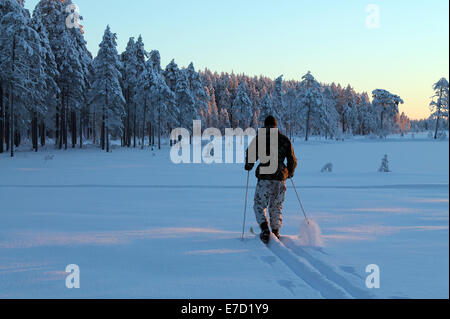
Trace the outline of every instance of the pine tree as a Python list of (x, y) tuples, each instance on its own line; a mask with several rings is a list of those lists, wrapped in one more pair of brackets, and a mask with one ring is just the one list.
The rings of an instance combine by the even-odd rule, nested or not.
[(402, 99), (398, 96), (391, 93), (385, 90), (378, 89), (373, 91), (373, 106), (379, 115), (379, 132), (381, 136), (386, 136), (390, 132), (391, 132), (395, 117), (399, 112), (399, 105), (404, 103)]
[(205, 87), (205, 89), (207, 96), (208, 103), (207, 120), (207, 126), (210, 127), (218, 127), (219, 125), (219, 114), (216, 102), (215, 93), (214, 89), (211, 84), (211, 86), (207, 87)]
[(245, 81), (241, 81), (241, 82), (237, 90), (236, 97), (234, 100), (232, 108), (231, 118), (230, 120), (233, 127), (240, 127), (244, 129), (249, 127), (252, 119), (252, 102), (247, 94), (247, 87)]
[(226, 131), (224, 130), (231, 127), (230, 119), (229, 118), (228, 111), (224, 108), (220, 110), (219, 117), (220, 128), (222, 132)]
[(42, 48), (39, 61), (42, 65), (43, 71), (41, 80), (39, 82), (39, 88), (37, 88), (36, 93), (39, 97), (37, 103), (42, 111), (40, 122), (38, 124), (37, 113), (39, 112), (34, 112), (32, 129), (33, 143), (33, 147), (37, 152), (38, 148), (38, 131), (39, 129), (41, 139), (40, 144), (44, 147), (46, 140), (46, 131), (49, 129), (55, 131), (54, 122), (50, 120), (56, 116), (57, 100), (60, 91), (56, 81), (59, 77), (58, 68), (56, 64), (55, 57), (51, 48), (47, 30), (41, 19), (42, 15), (40, 11), (40, 7), (36, 7), (31, 22), (33, 29), (39, 34), (40, 40), (40, 47)]
[(138, 97), (138, 103), (144, 106), (142, 110), (143, 125), (142, 140), (142, 149), (144, 146), (145, 126), (147, 119), (147, 113), (149, 116), (149, 120), (152, 128), (157, 126), (158, 130), (158, 148), (161, 149), (161, 136), (163, 127), (165, 126), (170, 119), (167, 106), (174, 103), (175, 95), (168, 87), (159, 69), (156, 67), (151, 59), (147, 61), (146, 67), (140, 77), (138, 83), (139, 90)]
[(180, 71), (177, 64), (176, 65), (175, 60), (172, 60), (167, 66), (163, 73), (165, 79), (169, 88), (174, 92), (175, 92), (177, 83), (177, 80), (179, 76), (178, 74)]
[(382, 160), (381, 167), (380, 165), (379, 172), (387, 173), (391, 172), (389, 166), (389, 164), (388, 155), (385, 155)]
[(286, 117), (285, 121), (286, 125), (285, 129), (292, 140), (293, 134), (294, 134), (299, 122), (301, 122), (301, 120), (298, 115), (299, 115), (298, 106), (299, 105), (297, 96), (297, 92), (294, 86), (290, 86), (287, 90), (284, 97), (286, 109)]
[(41, 61), (42, 48), (40, 35), (32, 28), (29, 12), (22, 7), (23, 6), (14, 0), (3, 0), (0, 4), (0, 12), (2, 13), (0, 23), (0, 71), (0, 81), (7, 90), (9, 99), (8, 104), (8, 108), (9, 114), (6, 125), (9, 132), (9, 146), (12, 158), (14, 155), (14, 146), (19, 146), (21, 138), (21, 132), (28, 128), (32, 117), (30, 114), (35, 114), (35, 112), (44, 112), (39, 108), (40, 104), (36, 104), (36, 109), (30, 109), (32, 104), (39, 101), (38, 88), (43, 77), (44, 73), (43, 64)]
[(59, 148), (68, 147), (68, 133), (69, 125), (72, 135), (72, 148), (77, 142), (77, 114), (88, 113), (82, 110), (86, 107), (86, 93), (89, 86), (89, 82), (90, 66), (92, 62), (92, 56), (87, 49), (85, 40), (83, 36), (84, 32), (81, 27), (68, 28), (66, 24), (66, 18), (71, 14), (65, 10), (74, 3), (70, 0), (61, 1), (47, 0), (41, 0), (37, 5), (35, 9), (35, 15), (37, 15), (47, 31), (50, 46), (54, 55), (56, 64), (58, 67), (59, 77), (55, 80), (58, 85), (60, 93), (59, 105), (55, 119), (56, 138)]
[(276, 117), (279, 123), (279, 125), (280, 129), (284, 129), (286, 125), (285, 124), (287, 116), (286, 111), (286, 107), (284, 101), (284, 95), (282, 86), (283, 84), (283, 76), (279, 76), (275, 81), (272, 95), (274, 112), (272, 115)]
[(441, 119), (443, 118), (448, 120), (449, 104), (449, 84), (446, 78), (442, 78), (432, 86), (434, 91), (435, 91), (435, 95), (433, 96), (433, 100), (430, 104), (431, 111), (433, 112), (432, 117), (436, 118), (436, 125), (435, 130), (434, 139), (437, 139), (438, 137), (439, 128)]
[(106, 151), (110, 152), (110, 133), (115, 131), (120, 133), (123, 127), (122, 118), (126, 112), (124, 108), (125, 102), (120, 83), (121, 79), (121, 75), (120, 71), (121, 67), (117, 51), (116, 34), (112, 33), (108, 25), (105, 31), (98, 54), (93, 63), (94, 67), (90, 97), (90, 104), (101, 110), (101, 117), (102, 127), (101, 131), (102, 135), (102, 150), (106, 147)]
[(272, 117), (276, 113), (274, 109), (274, 102), (271, 95), (267, 92), (262, 99), (259, 108), (260, 113), (259, 114), (258, 120), (258, 124), (263, 124), (267, 116), (271, 115)]
[(196, 101), (194, 96), (190, 89), (188, 74), (185, 70), (180, 70), (176, 74), (176, 84), (175, 89), (176, 101), (177, 123), (180, 127), (187, 128), (191, 128), (194, 120), (198, 119), (199, 117), (198, 111), (196, 107)]
[(318, 120), (322, 117), (325, 112), (323, 108), (323, 102), (322, 91), (320, 83), (316, 81), (311, 72), (309, 72), (301, 78), (304, 80), (299, 84), (299, 100), (304, 113), (306, 114), (306, 125), (305, 140), (308, 141), (312, 125), (318, 126)]
[(188, 77), (190, 90), (195, 100), (195, 105), (196, 111), (198, 115), (203, 121), (202, 125), (206, 125), (206, 121), (208, 112), (208, 97), (203, 83), (199, 74), (195, 70), (193, 63), (190, 63), (188, 67), (185, 71)]
[(325, 138), (326, 137), (334, 138), (337, 132), (339, 119), (339, 115), (336, 110), (336, 102), (333, 97), (333, 93), (329, 87), (325, 87), (323, 90), (323, 106), (324, 110), (323, 117), (321, 117), (321, 128), (325, 134)]

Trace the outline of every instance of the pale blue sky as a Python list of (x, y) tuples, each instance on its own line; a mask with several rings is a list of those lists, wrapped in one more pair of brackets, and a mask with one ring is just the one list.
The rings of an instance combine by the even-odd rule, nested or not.
[[(378, 88), (386, 89), (403, 97), (406, 103), (401, 109), (414, 119), (429, 116), (428, 104), (433, 93), (431, 85), (442, 77), (449, 75), (449, 5), (447, 0), (410, 1), (398, 0), (369, 1), (355, 0), (336, 1), (268, 0), (235, 0), (219, 1), (215, 0), (167, 1), (137, 0), (120, 1), (92, 0), (73, 0), (80, 8), (89, 49), (95, 56), (107, 23), (118, 36), (119, 51), (123, 50), (130, 36), (142, 35), (148, 50), (157, 49), (161, 52), (163, 68), (173, 57), (180, 66), (185, 66), (192, 61), (197, 69), (209, 68), (213, 71), (223, 71), (256, 75), (262, 74), (274, 78), (282, 74), (288, 79), (300, 79), (309, 69), (319, 81), (327, 83), (335, 82), (344, 85), (349, 83), (358, 91), (371, 91)], [(370, 29), (366, 28), (367, 4), (377, 4), (380, 9), (380, 28)], [(32, 8), (39, 0), (26, 0), (26, 8)]]

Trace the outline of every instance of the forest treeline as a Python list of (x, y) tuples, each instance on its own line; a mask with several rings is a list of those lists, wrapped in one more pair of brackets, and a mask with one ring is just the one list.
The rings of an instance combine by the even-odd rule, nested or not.
[(161, 138), (169, 136), (172, 129), (180, 127), (190, 129), (194, 120), (201, 120), (205, 126), (223, 129), (230, 127), (259, 127), (267, 115), (276, 115), (282, 131), (291, 136), (337, 138), (352, 135), (364, 135), (385, 136), (392, 133), (408, 132), (413, 124), (415, 130), (436, 129), (436, 139), (440, 128), (448, 128), (448, 82), (443, 78), (433, 86), (436, 94), (431, 103), (433, 114), (429, 119), (413, 122), (398, 108), (403, 102), (401, 97), (386, 90), (376, 89), (370, 94), (357, 92), (349, 85), (320, 83), (310, 71), (296, 81), (284, 80), (282, 76), (274, 80), (264, 76), (252, 77), (242, 74), (212, 72), (208, 69), (198, 72), (192, 63), (186, 67), (179, 67), (173, 59), (164, 69), (158, 50), (146, 51), (142, 37), (130, 38), (125, 52), (117, 52), (117, 36), (107, 27), (95, 59), (87, 48), (82, 27), (69, 27), (66, 20), (71, 13), (67, 8), (73, 3), (69, 0), (40, 0), (31, 15), (20, 0), (0, 0), (0, 154), (8, 150), (14, 157), (14, 148), (27, 140), (36, 151), (50, 141), (59, 149), (82, 147), (88, 141), (109, 152), (111, 139), (120, 140), (123, 147), (142, 147), (146, 144), (161, 147)]

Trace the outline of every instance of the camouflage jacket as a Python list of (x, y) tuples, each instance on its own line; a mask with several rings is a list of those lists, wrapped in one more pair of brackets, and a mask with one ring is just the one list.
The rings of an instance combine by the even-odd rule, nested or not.
[[(288, 137), (278, 132), (278, 167), (277, 171), (273, 174), (261, 174), (260, 171), (261, 167), (268, 167), (271, 163), (261, 163), (258, 167), (256, 171), (256, 177), (260, 180), (271, 180), (284, 181), (293, 176), (297, 167), (297, 159), (291, 142)], [(247, 150), (246, 155), (246, 169), (249, 170), (253, 169), (255, 163), (249, 163), (249, 150)], [(254, 141), (256, 144), (256, 161), (258, 161), (258, 144), (257, 146), (258, 137), (256, 137)], [(270, 145), (270, 135), (271, 134), (267, 133), (266, 145)], [(266, 147), (266, 152), (268, 156), (270, 153), (270, 147)]]

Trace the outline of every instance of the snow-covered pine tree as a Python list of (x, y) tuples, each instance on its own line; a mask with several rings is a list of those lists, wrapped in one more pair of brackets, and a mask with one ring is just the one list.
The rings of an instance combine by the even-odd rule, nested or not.
[(273, 117), (276, 113), (274, 109), (274, 102), (272, 96), (268, 93), (266, 93), (261, 100), (259, 107), (259, 111), (260, 111), (258, 119), (258, 124), (261, 125), (263, 124), (267, 116), (272, 115)]
[(160, 54), (158, 50), (152, 50), (149, 55), (149, 59), (152, 67), (155, 71), (156, 72), (162, 74), (161, 61), (161, 59)]
[(326, 138), (334, 138), (336, 134), (338, 129), (339, 115), (336, 110), (336, 102), (333, 97), (333, 93), (329, 87), (324, 87), (323, 92), (323, 107), (325, 111), (323, 114), (326, 115), (321, 118), (321, 127), (322, 133), (324, 133)]
[[(158, 149), (161, 149), (161, 137), (163, 132), (163, 128), (169, 128), (174, 123), (173, 112), (168, 111), (175, 105), (175, 101), (176, 97), (174, 92), (171, 91), (166, 82), (160, 70), (156, 69), (154, 72), (155, 76), (154, 80), (154, 84), (151, 89), (151, 100), (156, 107), (155, 108), (156, 115), (155, 120), (157, 124), (158, 134)], [(170, 133), (169, 129), (166, 133)], [(152, 63), (153, 67), (155, 65)]]
[(71, 13), (66, 11), (73, 4), (71, 0), (58, 1), (52, 0), (41, 0), (37, 5), (35, 9), (35, 15), (39, 15), (39, 18), (47, 31), (50, 46), (54, 55), (57, 67), (58, 65), (59, 76), (56, 80), (60, 91), (60, 99), (55, 120), (56, 134), (56, 141), (60, 149), (64, 145), (67, 149), (68, 127), (70, 126), (72, 137), (72, 147), (75, 147), (77, 140), (77, 113), (84, 113), (87, 117), (86, 104), (86, 93), (89, 86), (88, 82), (92, 57), (86, 46), (86, 42), (83, 35), (84, 31), (79, 27), (68, 28), (66, 24), (66, 19)]
[(387, 173), (391, 172), (389, 167), (389, 163), (388, 156), (387, 154), (383, 157), (381, 165), (379, 169), (379, 172)]
[(195, 107), (199, 118), (196, 119), (202, 119), (202, 125), (206, 125), (206, 121), (208, 112), (208, 97), (206, 93), (204, 84), (203, 84), (200, 76), (195, 70), (193, 63), (190, 63), (188, 67), (185, 71), (187, 75), (189, 82), (190, 90), (195, 100)]
[(214, 88), (213, 88), (212, 85), (205, 87), (205, 89), (208, 99), (207, 123), (207, 126), (210, 127), (218, 128), (219, 126), (219, 115), (217, 106), (216, 101)]
[(274, 112), (273, 117), (274, 115), (277, 119), (279, 123), (279, 129), (284, 130), (286, 126), (286, 118), (288, 117), (286, 113), (286, 108), (284, 99), (283, 86), (283, 77), (282, 75), (276, 79), (274, 83), (273, 91), (272, 95)]
[(3, 87), (7, 90), (9, 99), (8, 104), (8, 117), (5, 117), (8, 134), (11, 157), (14, 157), (14, 147), (20, 145), (21, 133), (27, 129), (35, 112), (43, 113), (42, 104), (37, 104), (35, 109), (30, 109), (31, 105), (39, 100), (38, 88), (42, 79), (44, 74), (43, 63), (41, 60), (42, 49), (40, 35), (31, 27), (30, 15), (28, 11), (23, 8), (22, 4), (14, 0), (2, 0), (0, 3), (0, 32), (0, 81)]
[[(69, 94), (69, 99), (72, 99), (71, 106), (72, 111), (71, 116), (71, 125), (72, 147), (74, 148), (77, 142), (77, 131), (80, 133), (80, 147), (82, 147), (82, 141), (83, 139), (82, 134), (83, 130), (82, 125), (83, 121), (83, 117), (88, 117), (87, 94), (90, 85), (89, 81), (92, 64), (92, 55), (88, 50), (86, 41), (84, 38), (84, 34), (83, 25), (78, 27), (69, 29), (74, 43), (75, 49), (78, 54), (78, 60), (79, 66), (77, 66), (80, 78), (80, 82), (75, 84), (80, 87)], [(66, 7), (73, 4), (72, 0), (63, 0)], [(80, 125), (79, 130), (77, 130), (77, 116), (80, 118)], [(79, 20), (83, 20), (82, 15)], [(81, 94), (79, 91), (81, 88)], [(88, 119), (84, 120), (88, 122)]]
[(193, 121), (199, 118), (198, 111), (196, 107), (196, 101), (194, 96), (190, 89), (188, 74), (185, 70), (180, 70), (176, 74), (176, 84), (175, 89), (176, 101), (177, 123), (178, 127), (187, 129), (192, 128)]
[[(138, 82), (139, 90), (137, 96), (137, 103), (143, 106), (139, 115), (142, 119), (142, 149), (144, 146), (144, 141), (146, 125), (148, 121), (150, 124), (149, 132), (153, 127), (157, 127), (158, 131), (158, 148), (161, 149), (161, 136), (163, 127), (165, 127), (168, 120), (168, 109), (167, 105), (173, 104), (175, 97), (174, 93), (168, 87), (161, 72), (160, 73), (157, 67), (155, 70), (153, 61), (149, 59), (146, 64), (146, 67), (140, 76)], [(150, 131), (149, 139), (149, 143), (152, 143), (151, 139), (152, 135)]]
[(357, 123), (356, 97), (356, 93), (352, 87), (349, 85), (344, 89), (343, 89), (340, 97), (341, 107), (341, 113), (343, 129), (343, 133), (352, 134)]
[(432, 116), (436, 121), (436, 125), (435, 130), (434, 139), (437, 139), (440, 126), (440, 122), (442, 118), (447, 119), (448, 121), (449, 111), (449, 84), (446, 78), (442, 78), (432, 86), (434, 91), (435, 91), (435, 95), (433, 97), (433, 101), (429, 104), (432, 112)]
[(123, 127), (122, 118), (126, 112), (124, 108), (125, 102), (120, 84), (121, 78), (121, 66), (117, 51), (116, 34), (111, 32), (110, 27), (107, 25), (102, 41), (99, 46), (99, 51), (93, 63), (94, 69), (90, 93), (90, 104), (98, 109), (96, 113), (101, 115), (101, 119), (102, 127), (101, 131), (102, 135), (102, 150), (106, 147), (106, 151), (110, 152), (110, 133), (121, 133)]
[(38, 95), (37, 105), (40, 105), (40, 109), (45, 111), (38, 123), (37, 112), (34, 112), (32, 130), (33, 142), (33, 146), (36, 152), (38, 149), (38, 130), (40, 133), (40, 142), (41, 146), (44, 146), (46, 141), (47, 130), (55, 131), (54, 123), (51, 119), (55, 118), (58, 98), (60, 91), (56, 81), (59, 77), (59, 72), (56, 64), (55, 57), (51, 48), (47, 30), (41, 20), (42, 14), (39, 10), (42, 9), (39, 6), (34, 10), (31, 22), (32, 26), (40, 36), (40, 48), (41, 46), (40, 62), (43, 68), (42, 78), (39, 82), (39, 86), (36, 90), (36, 95)]
[(251, 124), (252, 116), (253, 112), (252, 111), (252, 102), (247, 94), (247, 87), (245, 81), (241, 81), (237, 90), (236, 97), (233, 103), (231, 117), (231, 123), (234, 128), (240, 127), (240, 128), (244, 129), (248, 128)]
[(302, 121), (299, 117), (300, 112), (298, 108), (299, 102), (298, 104), (297, 92), (296, 87), (290, 86), (287, 90), (284, 96), (286, 111), (286, 117), (285, 121), (286, 125), (285, 129), (290, 138), (292, 138), (298, 128), (298, 123)]
[(376, 110), (379, 115), (379, 132), (380, 136), (387, 136), (392, 130), (393, 125), (395, 117), (399, 112), (399, 104), (403, 104), (405, 102), (398, 96), (393, 94), (388, 91), (379, 89), (373, 91), (373, 106)]
[(164, 77), (169, 88), (174, 92), (175, 92), (177, 83), (178, 75), (180, 71), (177, 64), (176, 64), (174, 59), (172, 59), (170, 63), (166, 66), (166, 68), (163, 73)]
[[(140, 76), (146, 68), (146, 62), (148, 55), (147, 51), (146, 51), (142, 36), (140, 35), (137, 40), (135, 44), (136, 64), (136, 68), (137, 80)], [(133, 101), (133, 146), (136, 147), (137, 143), (136, 143), (138, 135), (139, 129), (142, 125), (141, 120), (138, 116), (138, 114), (142, 114), (142, 109), (143, 105), (141, 105), (135, 101)], [(133, 100), (137, 99), (138, 88), (135, 88), (133, 95)]]
[(125, 130), (122, 143), (130, 148), (132, 143), (135, 148), (138, 131), (138, 117), (137, 113), (142, 113), (142, 109), (138, 110), (138, 108), (143, 106), (137, 103), (137, 96), (139, 89), (137, 85), (139, 78), (146, 68), (146, 59), (148, 55), (145, 49), (142, 37), (140, 35), (137, 41), (132, 37), (129, 40), (125, 51), (121, 54), (122, 70), (122, 76), (123, 92), (126, 102), (125, 111), (126, 109), (126, 115), (124, 118), (124, 124)]
[(363, 93), (361, 96), (360, 106), (359, 109), (361, 116), (360, 120), (361, 130), (360, 134), (365, 135), (369, 135), (377, 132), (378, 125), (377, 114), (375, 109), (372, 105), (370, 101), (369, 97), (367, 93)]
[(125, 107), (126, 113), (124, 120), (124, 128), (123, 141), (122, 143), (124, 146), (131, 147), (132, 135), (132, 124), (133, 112), (132, 114), (133, 106), (133, 100), (135, 92), (137, 85), (137, 66), (136, 49), (135, 40), (132, 36), (129, 40), (125, 50), (121, 55), (122, 69), (122, 75), (123, 93), (126, 103)]
[(312, 126), (313, 127), (320, 127), (320, 118), (324, 116), (325, 111), (323, 106), (323, 102), (322, 89), (320, 83), (316, 81), (313, 75), (309, 72), (302, 77), (302, 81), (299, 85), (299, 100), (302, 110), (305, 115), (306, 122), (305, 125), (306, 129), (305, 134), (305, 140), (308, 141)]
[(231, 127), (230, 119), (229, 118), (228, 111), (224, 108), (223, 107), (220, 111), (219, 116), (219, 125), (222, 132), (223, 133), (226, 131), (224, 130)]

